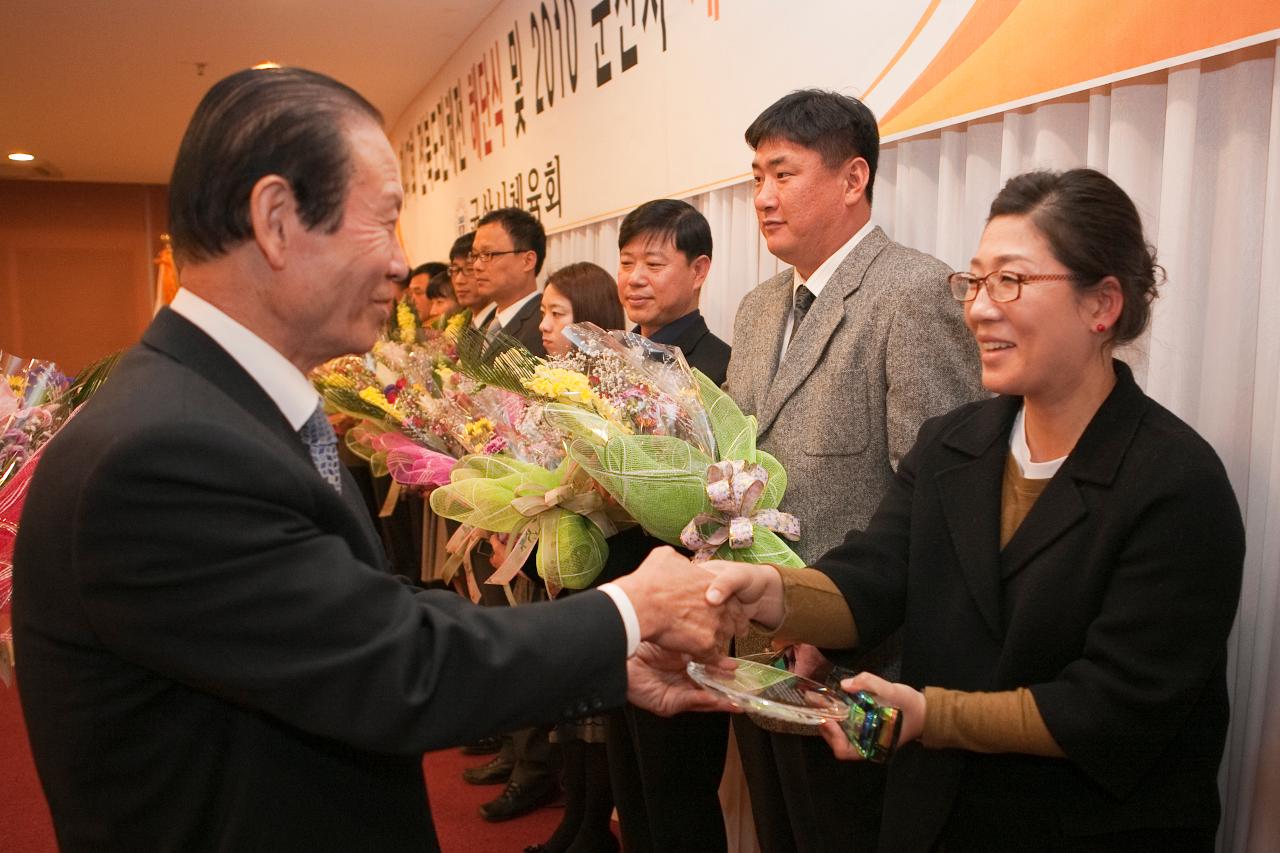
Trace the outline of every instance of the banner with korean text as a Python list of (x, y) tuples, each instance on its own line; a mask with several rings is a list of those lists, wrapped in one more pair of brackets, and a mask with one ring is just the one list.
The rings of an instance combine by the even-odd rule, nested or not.
[(406, 192), (402, 232), (413, 260), (434, 259), (487, 210), (514, 205), (536, 213), (551, 233), (617, 215), (650, 198), (686, 196), (747, 179), (751, 160), (742, 132), (763, 108), (790, 90), (817, 86), (860, 96), (877, 113), (883, 137), (889, 141), (1280, 37), (1280, 3), (1268, 0), (658, 0), (503, 0), (391, 128)]

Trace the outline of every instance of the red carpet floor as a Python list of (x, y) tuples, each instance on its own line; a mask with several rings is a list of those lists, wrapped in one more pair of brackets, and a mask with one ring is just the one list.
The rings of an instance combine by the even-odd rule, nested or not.
[[(522, 818), (499, 824), (487, 824), (476, 814), (479, 805), (501, 792), (500, 786), (477, 787), (465, 784), (459, 776), (463, 768), (484, 762), (487, 758), (463, 756), (457, 749), (429, 753), (423, 761), (436, 826), (443, 853), (518, 853), (527, 845), (542, 841), (549, 837), (562, 816), (561, 806), (540, 809)], [(43, 797), (30, 753), (16, 691), (0, 684), (0, 851), (7, 853), (56, 853), (56, 846), (48, 809)]]

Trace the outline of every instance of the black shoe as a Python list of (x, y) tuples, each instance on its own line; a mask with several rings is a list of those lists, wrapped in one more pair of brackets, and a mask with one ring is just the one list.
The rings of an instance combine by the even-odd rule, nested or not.
[(461, 748), (461, 753), (467, 755), (484, 755), (495, 754), (499, 752), (501, 748), (501, 739), (496, 737), (489, 737), (487, 738), (482, 738)]
[(513, 766), (514, 765), (501, 756), (496, 756), (485, 764), (463, 770), (462, 777), (467, 783), (475, 785), (503, 784), (509, 781)]
[(480, 806), (479, 811), (483, 819), (490, 822), (499, 822), (512, 819), (528, 813), (541, 806), (551, 803), (558, 794), (558, 787), (553, 779), (526, 787), (516, 782), (509, 782), (502, 792), (496, 799)]

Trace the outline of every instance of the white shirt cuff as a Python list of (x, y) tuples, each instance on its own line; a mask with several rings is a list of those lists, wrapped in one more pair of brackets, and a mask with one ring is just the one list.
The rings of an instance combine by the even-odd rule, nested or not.
[(640, 625), (637, 613), (634, 606), (623, 589), (612, 583), (606, 583), (597, 588), (612, 599), (623, 622), (626, 636), (626, 651), (628, 659), (634, 655), (641, 640)]

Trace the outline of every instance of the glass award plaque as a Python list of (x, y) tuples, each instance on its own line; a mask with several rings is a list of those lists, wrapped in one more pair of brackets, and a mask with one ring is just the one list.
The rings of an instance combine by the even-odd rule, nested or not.
[(805, 677), (757, 660), (734, 657), (737, 667), (731, 675), (723, 675), (706, 669), (701, 663), (689, 662), (687, 669), (690, 677), (702, 686), (723, 694), (736, 705), (754, 714), (792, 723), (815, 726), (827, 721), (843, 722), (849, 715), (848, 695)]
[(732, 675), (723, 675), (706, 669), (702, 664), (691, 662), (686, 666), (690, 677), (702, 686), (720, 693), (748, 713), (795, 724), (816, 726), (828, 721), (838, 722), (851, 743), (864, 759), (876, 762), (888, 761), (897, 745), (901, 727), (900, 709), (883, 704), (872, 694), (861, 691), (852, 694), (790, 671), (785, 656), (772, 654), (732, 659), (738, 664)]

